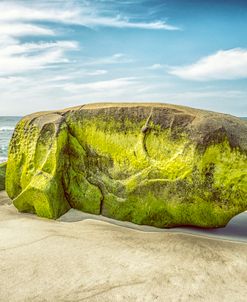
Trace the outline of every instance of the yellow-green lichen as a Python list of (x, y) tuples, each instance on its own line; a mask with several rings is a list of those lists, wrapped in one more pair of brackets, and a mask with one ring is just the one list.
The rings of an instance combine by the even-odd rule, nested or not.
[(40, 128), (41, 123), (38, 116), (35, 120), (25, 118), (20, 121), (12, 138), (9, 148), (9, 155), (8, 159), (6, 189), (9, 195), (13, 200), (14, 205), (21, 211), (30, 212), (30, 209), (38, 215), (43, 217), (54, 218), (58, 217), (69, 209), (69, 204), (65, 197), (62, 185), (62, 178), (65, 161), (64, 150), (67, 143), (67, 132), (65, 124), (55, 126), (51, 123), (47, 123)]
[(6, 171), (7, 163), (5, 162), (6, 163), (1, 163), (0, 166), (0, 191), (5, 189), (5, 181)]
[[(156, 225), (160, 227), (178, 225), (194, 225), (211, 227), (225, 225), (231, 217), (243, 210), (239, 192), (226, 200), (226, 193), (231, 191), (226, 181), (222, 181), (230, 165), (234, 166), (232, 175), (237, 174), (239, 183), (236, 187), (245, 186), (243, 182), (247, 175), (244, 164), (247, 160), (245, 155), (240, 156), (239, 152), (232, 150), (226, 142), (209, 146), (204, 153), (200, 152), (194, 143), (183, 133), (173, 137), (170, 129), (162, 129), (151, 124), (144, 143), (144, 136), (141, 130), (145, 124), (145, 119), (138, 124), (124, 123), (123, 130), (118, 124), (114, 129), (114, 120), (105, 121), (100, 117), (93, 119), (84, 119), (77, 124), (70, 123), (71, 131), (86, 151), (83, 161), (88, 163), (85, 168), (88, 174), (93, 173), (92, 180), (99, 183), (104, 196), (103, 209), (103, 214), (121, 220), (128, 220), (135, 223)], [(217, 165), (217, 170), (210, 174), (211, 165)], [(243, 175), (238, 175), (242, 169)]]
[(68, 164), (66, 172), (64, 174), (64, 189), (66, 193), (66, 197), (69, 202), (71, 207), (82, 211), (91, 213), (96, 214), (100, 214), (101, 201), (103, 197), (99, 188), (95, 185), (89, 182), (90, 181), (86, 178), (87, 174), (85, 165), (84, 160), (86, 154), (85, 151), (76, 138), (69, 134), (68, 147), (67, 151), (68, 159)]
[(237, 147), (232, 147), (225, 133), (216, 129), (217, 138), (207, 139), (201, 149), (203, 139), (199, 125), (194, 134), (197, 139), (193, 138), (191, 126), (185, 131), (184, 124), (193, 120), (192, 114), (183, 115), (172, 110), (170, 121), (166, 110), (163, 117), (151, 111), (144, 114), (138, 109), (133, 116), (113, 111), (112, 114), (84, 110), (72, 111), (63, 116), (53, 113), (32, 118), (28, 117), (20, 121), (10, 144), (7, 174), (7, 190), (18, 210), (33, 212), (48, 218), (56, 218), (71, 207), (90, 213), (100, 214), (117, 219), (131, 221), (138, 224), (146, 224), (161, 227), (169, 227), (177, 225), (195, 225), (203, 227), (213, 227), (224, 226), (235, 215), (247, 209), (247, 154)]

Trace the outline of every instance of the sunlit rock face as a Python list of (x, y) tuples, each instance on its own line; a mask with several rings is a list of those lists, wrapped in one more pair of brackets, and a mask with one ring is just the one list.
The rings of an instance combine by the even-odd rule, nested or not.
[(160, 227), (170, 227), (180, 225), (192, 225), (204, 227), (216, 227), (223, 226), (235, 215), (247, 209), (247, 123), (233, 116), (179, 106), (162, 104), (92, 104), (60, 111), (36, 113), (25, 117), (18, 123), (10, 143), (6, 179), (6, 189), (19, 211), (35, 213), (40, 216), (50, 218), (57, 218), (71, 208), (118, 219)]

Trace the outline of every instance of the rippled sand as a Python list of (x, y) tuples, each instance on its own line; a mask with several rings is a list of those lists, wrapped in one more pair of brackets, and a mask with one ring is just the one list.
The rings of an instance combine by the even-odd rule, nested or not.
[(105, 301), (221, 301), (246, 301), (247, 291), (247, 244), (235, 241), (205, 238), (195, 235), (167, 232), (154, 232), (149, 229), (145, 231), (117, 225), (108, 222), (82, 218), (75, 209), (70, 211), (58, 221), (54, 221), (40, 218), (33, 215), (18, 213), (4, 193), (0, 192), (0, 301)]

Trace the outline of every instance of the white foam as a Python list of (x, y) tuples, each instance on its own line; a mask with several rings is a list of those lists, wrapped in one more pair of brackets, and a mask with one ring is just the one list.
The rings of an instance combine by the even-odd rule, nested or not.
[(0, 127), (0, 131), (4, 132), (5, 131), (12, 131), (16, 128), (15, 127), (7, 126), (2, 126), (4, 127)]
[(7, 157), (0, 156), (0, 163), (6, 162), (7, 161)]

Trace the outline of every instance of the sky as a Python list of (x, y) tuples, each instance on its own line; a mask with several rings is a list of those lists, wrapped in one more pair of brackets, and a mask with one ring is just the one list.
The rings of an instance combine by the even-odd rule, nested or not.
[(38, 111), (59, 109), (94, 102), (157, 102), (178, 104), (227, 113), (239, 116), (247, 116), (247, 1), (234, 0), (217, 1), (183, 0), (121, 0), (117, 1), (109, 0), (73, 0), (33, 1), (29, 0), (5, 1), (0, 0), (0, 115), (23, 115)]

